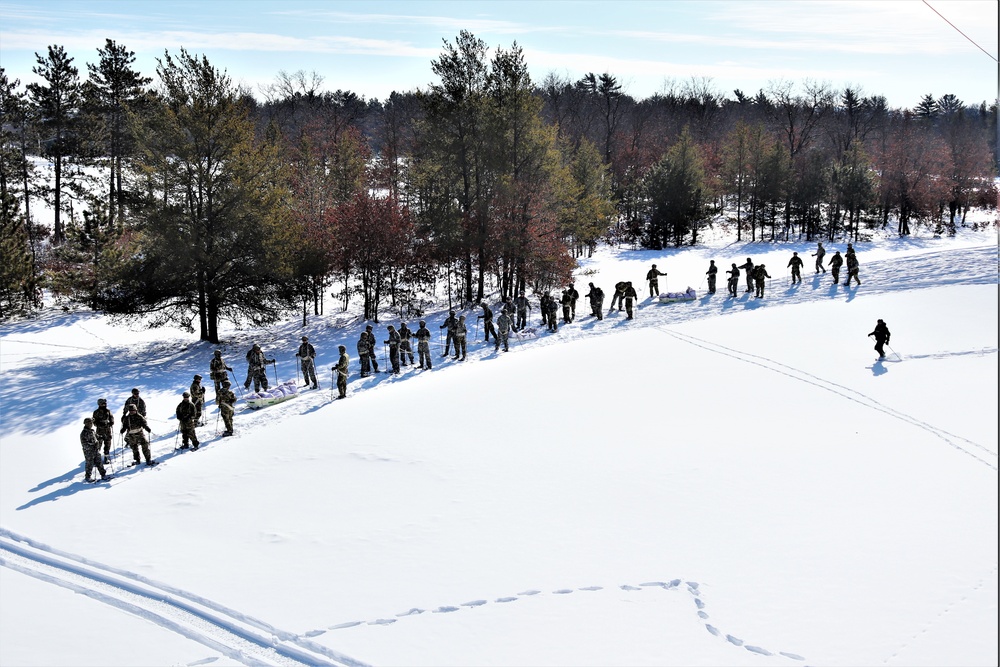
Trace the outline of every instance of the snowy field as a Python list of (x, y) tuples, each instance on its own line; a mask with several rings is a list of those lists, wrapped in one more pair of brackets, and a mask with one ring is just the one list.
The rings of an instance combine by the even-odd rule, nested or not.
[[(222, 353), (242, 382), (245, 352), (254, 341), (276, 359), (278, 380), (295, 377), (294, 351), (303, 332), (318, 349), (321, 389), (262, 410), (237, 412), (235, 438), (218, 438), (212, 382), (199, 452), (176, 452), (173, 411), (195, 372), (206, 376), (214, 347), (181, 332), (112, 326), (101, 314), (50, 309), (37, 318), (0, 328), (0, 665), (997, 665), (998, 263), (996, 230), (943, 239), (925, 237), (857, 244), (863, 285), (847, 289), (812, 271), (813, 244), (732, 244), (661, 252), (602, 249), (578, 268), (577, 289), (592, 281), (610, 295), (617, 280), (632, 280), (641, 298), (635, 321), (616, 313), (596, 322), (581, 301), (576, 322), (548, 335), (530, 315), (536, 334), (513, 340), (509, 354), (477, 341), (462, 364), (435, 354), (435, 369), (359, 379), (355, 343), (364, 323), (348, 313), (312, 319), (304, 331), (297, 317), (267, 330), (227, 331)], [(78, 432), (101, 396), (116, 413), (134, 385), (148, 402), (157, 468), (122, 469), (111, 483), (85, 485)], [(766, 263), (773, 278), (764, 299), (726, 299), (723, 270), (749, 256)], [(667, 274), (660, 291), (699, 290), (693, 303), (651, 303), (642, 277), (654, 261)], [(330, 401), (330, 369), (344, 343), (352, 359), (348, 401)], [(879, 362), (868, 337), (878, 317), (892, 330), (890, 356)], [(784, 268), (794, 249), (807, 261), (802, 285), (790, 286)], [(720, 266), (719, 294), (707, 295), (701, 282), (710, 257)], [(435, 339), (446, 310), (426, 317)]]

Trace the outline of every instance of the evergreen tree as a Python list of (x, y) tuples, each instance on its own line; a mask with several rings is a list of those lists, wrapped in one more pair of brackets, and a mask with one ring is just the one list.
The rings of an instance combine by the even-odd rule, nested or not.
[(136, 215), (141, 234), (139, 250), (121, 277), (121, 287), (104, 297), (109, 309), (126, 314), (156, 314), (154, 323), (178, 322), (189, 327), (196, 316), (201, 340), (219, 342), (219, 320), (262, 325), (273, 321), (295, 301), (290, 268), (293, 227), (285, 224), (286, 204), (285, 178), (275, 145), (254, 141), (254, 127), (242, 98), (228, 76), (213, 67), (204, 56), (199, 58), (182, 49), (176, 57), (167, 52), (156, 68), (161, 84), (158, 107), (141, 118), (133, 117), (140, 149), (140, 166), (147, 183), (147, 195)]
[(703, 163), (699, 148), (692, 138), (686, 127), (680, 138), (657, 165), (651, 170), (646, 179), (646, 190), (648, 210), (648, 225), (647, 229), (648, 245), (655, 249), (663, 248), (671, 241), (679, 247), (690, 232), (692, 245), (697, 242), (698, 223), (704, 218), (704, 203), (705, 177)]
[(100, 156), (106, 159), (109, 168), (107, 196), (105, 207), (108, 212), (108, 222), (112, 225), (124, 215), (125, 198), (123, 186), (123, 160), (133, 153), (133, 144), (127, 123), (126, 110), (139, 111), (136, 107), (144, 98), (144, 89), (152, 80), (133, 69), (136, 54), (108, 38), (103, 49), (97, 49), (100, 60), (97, 64), (88, 63), (89, 78), (83, 89), (87, 107), (95, 121)]
[(81, 94), (77, 68), (72, 65), (73, 58), (69, 57), (62, 46), (49, 46), (45, 57), (35, 53), (37, 65), (31, 70), (43, 79), (43, 83), (31, 83), (27, 88), (40, 120), (40, 126), (47, 134), (42, 138), (45, 151), (53, 158), (54, 168), (53, 202), (54, 212), (53, 243), (57, 245), (64, 240), (64, 232), (62, 218), (63, 170), (65, 157), (72, 154), (74, 142), (73, 127), (81, 101)]

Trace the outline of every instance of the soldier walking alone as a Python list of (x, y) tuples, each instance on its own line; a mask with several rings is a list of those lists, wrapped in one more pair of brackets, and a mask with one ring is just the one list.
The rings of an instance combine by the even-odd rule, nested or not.
[(710, 260), (710, 265), (706, 273), (708, 277), (707, 281), (709, 293), (713, 294), (716, 293), (716, 282), (718, 270), (715, 264), (714, 260)]
[(300, 358), (303, 378), (305, 386), (309, 386), (311, 377), (311, 384), (313, 389), (318, 389), (318, 383), (315, 372), (315, 363), (316, 351), (314, 347), (310, 344), (307, 336), (302, 336), (300, 345), (296, 353), (296, 357)]
[(874, 348), (879, 354), (879, 359), (885, 358), (884, 345), (888, 344), (891, 336), (886, 324), (882, 319), (878, 319), (874, 331), (868, 334), (869, 337), (875, 336), (876, 341)]
[(199, 442), (196, 434), (196, 410), (189, 392), (184, 392), (182, 400), (178, 405), (175, 412), (179, 425), (178, 427), (182, 438), (182, 445), (179, 449), (187, 449), (193, 445), (193, 449), (197, 450), (199, 446)]

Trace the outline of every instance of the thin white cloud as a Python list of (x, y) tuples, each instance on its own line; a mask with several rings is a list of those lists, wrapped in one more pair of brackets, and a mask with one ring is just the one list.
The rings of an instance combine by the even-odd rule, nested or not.
[(183, 46), (189, 50), (211, 49), (216, 50), (342, 54), (374, 56), (432, 58), (439, 54), (439, 49), (414, 46), (406, 42), (341, 36), (296, 37), (270, 33), (240, 32), (168, 31), (118, 31), (96, 30), (80, 31), (55, 35), (42, 29), (0, 33), (0, 37), (7, 49), (42, 50), (46, 44), (58, 43), (69, 50), (89, 50), (103, 44), (105, 38), (113, 38), (131, 48), (136, 45), (155, 44), (159, 50)]
[[(332, 23), (355, 24), (421, 26), (441, 29), (454, 33), (464, 29), (474, 33), (509, 34), (524, 34), (542, 32), (561, 32), (567, 28), (556, 26), (549, 26), (498, 19), (480, 18), (472, 16), (453, 16), (402, 14), (385, 14), (315, 11), (292, 10), (269, 12), (273, 15), (300, 18), (311, 20), (324, 20)], [(461, 10), (467, 5), (455, 3), (456, 10)], [(473, 3), (468, 7), (476, 7)]]

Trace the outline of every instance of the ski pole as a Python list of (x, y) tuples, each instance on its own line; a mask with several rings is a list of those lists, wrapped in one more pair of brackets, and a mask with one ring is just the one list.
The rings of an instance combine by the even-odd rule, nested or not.
[(173, 447), (174, 451), (177, 451), (178, 448), (177, 443), (180, 436), (180, 424), (178, 424), (175, 434), (175, 439)]
[(903, 361), (900, 355), (890, 346), (886, 342), (886, 347), (888, 347), (891, 352), (896, 356), (899, 361)]
[[(275, 384), (276, 386), (280, 384), (276, 371), (276, 360), (272, 360), (272, 368), (275, 379)], [(266, 369), (265, 372), (266, 374)]]
[(336, 372), (334, 366), (331, 370), (331, 401), (335, 400), (334, 399), (334, 387), (336, 383)]
[(242, 399), (243, 395), (242, 387), (239, 382), (238, 382), (234, 372), (230, 368), (229, 372), (232, 374), (234, 383), (237, 387), (241, 397)]
[(300, 360), (298, 356), (296, 356), (296, 381), (297, 385), (300, 380)]

